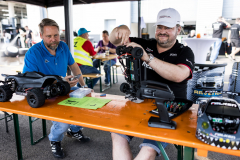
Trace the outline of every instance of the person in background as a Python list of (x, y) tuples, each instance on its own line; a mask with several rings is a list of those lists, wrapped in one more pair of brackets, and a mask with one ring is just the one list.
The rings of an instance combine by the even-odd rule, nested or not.
[(4, 43), (10, 43), (11, 36), (12, 35), (4, 30), (3, 31)]
[(20, 43), (22, 48), (25, 48), (24, 37), (25, 37), (25, 33), (23, 29), (24, 28), (19, 28), (20, 39)]
[(29, 26), (25, 26), (26, 34), (25, 32), (26, 38), (26, 40), (25, 41), (29, 49), (32, 45), (33, 35), (32, 29), (31, 31), (28, 27)]
[[(109, 52), (109, 54), (116, 54), (116, 46), (113, 45), (109, 40), (109, 35), (108, 31), (104, 30), (102, 33), (102, 39), (104, 40), (100, 40), (97, 45), (95, 49), (96, 52), (101, 54), (102, 53)], [(116, 59), (112, 59), (112, 60), (105, 61), (104, 63), (105, 79), (105, 84), (106, 86), (110, 86), (110, 76), (111, 76), (110, 72), (110, 68), (111, 66), (116, 64)], [(98, 68), (97, 67), (99, 66), (100, 60), (95, 59), (93, 62), (94, 67)]]
[(212, 24), (213, 32), (212, 38), (218, 38), (218, 40), (214, 42), (213, 49), (210, 57), (210, 61), (214, 64), (218, 56), (219, 52), (222, 42), (222, 37), (223, 29), (230, 28), (231, 26), (223, 17), (219, 17), (216, 22)]
[(189, 36), (188, 34), (188, 38), (195, 38), (196, 37), (195, 32), (195, 30), (191, 30)]
[[(147, 80), (151, 80), (167, 84), (174, 93), (175, 97), (184, 98), (186, 99), (187, 95), (187, 81), (192, 78), (192, 72), (194, 68), (194, 55), (191, 49), (178, 42), (177, 37), (180, 33), (181, 30), (180, 21), (181, 20), (180, 15), (175, 9), (171, 8), (160, 10), (157, 16), (157, 21), (155, 24), (156, 27), (155, 32), (155, 39), (146, 40), (146, 39), (137, 38), (129, 37), (130, 33), (131, 33), (128, 27), (124, 25), (117, 27), (111, 32), (110, 36), (110, 40), (115, 46), (124, 45), (135, 47), (141, 47), (143, 50), (143, 55), (141, 59), (141, 65), (143, 71), (145, 66), (147, 70)], [(113, 152), (113, 160), (131, 160), (133, 159), (129, 144), (133, 137), (131, 136), (115, 133), (111, 133), (112, 138)], [(139, 146), (141, 149), (139, 153), (135, 158), (135, 160), (154, 160), (156, 156), (160, 156), (160, 149), (158, 144), (155, 140), (144, 139), (142, 144)], [(168, 143), (160, 142), (165, 149)], [(142, 75), (141, 79), (143, 80), (143, 72), (140, 74)]]
[(229, 56), (230, 59), (234, 61), (236, 60), (235, 57), (235, 56), (240, 50), (240, 24), (239, 26), (240, 22), (240, 18), (238, 18), (235, 20), (235, 24), (232, 25), (229, 31), (228, 38), (228, 43), (231, 43), (232, 47), (232, 51), (230, 55)]
[[(100, 74), (100, 71), (96, 68), (93, 65), (92, 56), (93, 58), (96, 54), (96, 53), (92, 44), (89, 40), (89, 36), (88, 32), (91, 32), (89, 31), (88, 31), (84, 28), (80, 28), (78, 31), (78, 38), (77, 36), (74, 40), (74, 59), (78, 65), (81, 70), (83, 74), (89, 74), (93, 73)], [(100, 78), (100, 77), (98, 78), (94, 78), (93, 81), (93, 87), (92, 84), (89, 80), (89, 83), (87, 84), (89, 88), (93, 88), (97, 82)], [(80, 87), (80, 85), (78, 82), (78, 86)]]
[[(53, 19), (44, 18), (39, 25), (39, 30), (42, 41), (36, 44), (28, 50), (25, 56), (24, 62), (25, 62), (23, 69), (23, 73), (28, 72), (34, 72), (32, 71), (40, 72), (46, 75), (56, 75), (60, 76), (65, 77), (65, 80), (69, 83), (70, 87), (74, 87), (78, 82), (81, 83), (81, 86), (85, 86), (84, 79), (83, 81), (82, 73), (78, 66), (75, 62), (66, 43), (60, 41), (59, 30), (59, 26)], [(63, 139), (65, 131), (68, 137), (76, 139), (82, 142), (87, 142), (91, 139), (83, 135), (81, 126), (67, 124), (62, 122), (52, 121), (53, 125), (52, 125), (50, 133), (48, 137), (50, 141), (51, 149), (52, 153), (55, 158), (64, 158), (65, 155), (61, 146), (61, 142)], [(80, 76), (79, 79), (74, 79), (70, 81), (69, 79), (74, 77), (72, 75), (66, 76), (68, 65), (71, 70), (75, 76), (78, 75)]]

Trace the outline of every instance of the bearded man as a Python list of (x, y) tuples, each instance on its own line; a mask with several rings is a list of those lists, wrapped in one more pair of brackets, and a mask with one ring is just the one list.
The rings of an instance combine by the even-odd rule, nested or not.
[[(25, 62), (23, 69), (23, 73), (28, 72), (34, 72), (32, 71), (40, 72), (46, 75), (56, 75), (60, 76), (65, 77), (65, 79), (70, 85), (72, 87), (76, 85), (79, 82), (81, 86), (86, 86), (82, 76), (81, 75), (82, 73), (78, 66), (75, 62), (66, 43), (60, 41), (59, 30), (59, 26), (53, 19), (44, 18), (39, 25), (40, 35), (42, 41), (32, 46), (28, 51), (25, 56), (24, 62)], [(84, 136), (81, 131), (82, 127), (54, 121), (52, 121), (53, 124), (51, 128), (51, 131), (48, 137), (50, 141), (52, 153), (55, 158), (64, 158), (65, 155), (61, 147), (61, 142), (64, 136), (65, 131), (67, 136), (73, 138), (77, 139), (77, 140), (82, 142), (86, 142), (90, 140), (90, 138)], [(79, 79), (75, 79), (71, 81), (68, 80), (74, 76), (66, 76), (68, 65), (74, 75), (80, 75)]]
[[(180, 21), (180, 14), (175, 9), (171, 8), (161, 10), (158, 14), (157, 21), (155, 24), (156, 28), (155, 33), (155, 39), (148, 40), (139, 38), (135, 38), (129, 37), (130, 33), (131, 33), (128, 27), (124, 25), (115, 28), (110, 35), (110, 42), (116, 46), (125, 45), (135, 47), (140, 47), (143, 49), (144, 53), (141, 59), (142, 71), (144, 70), (143, 67), (147, 67), (147, 80), (151, 80), (164, 83), (168, 85), (173, 92), (175, 97), (182, 98), (186, 98), (187, 82), (188, 79), (192, 78), (192, 73), (194, 66), (194, 55), (191, 49), (179, 43), (176, 39), (181, 30)], [(118, 159), (131, 160), (133, 159), (132, 154), (130, 150), (129, 143), (133, 137), (116, 133), (111, 133), (112, 138), (113, 150), (113, 159), (116, 160)], [(160, 149), (156, 141), (152, 140), (144, 139), (142, 144), (140, 146), (141, 150), (135, 159), (138, 160), (154, 160), (156, 156), (160, 156)], [(163, 147), (167, 147), (167, 143), (161, 142)], [(144, 75), (142, 72), (142, 81)]]

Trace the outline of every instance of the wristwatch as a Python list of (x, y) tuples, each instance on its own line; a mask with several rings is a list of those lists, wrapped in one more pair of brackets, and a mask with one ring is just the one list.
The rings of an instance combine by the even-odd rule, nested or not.
[(152, 54), (148, 54), (149, 58), (149, 59), (145, 61), (146, 63), (147, 64), (148, 64), (155, 58)]

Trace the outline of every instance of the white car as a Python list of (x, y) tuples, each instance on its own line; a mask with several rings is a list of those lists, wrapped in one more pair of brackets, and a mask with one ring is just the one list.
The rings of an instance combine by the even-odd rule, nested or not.
[(211, 73), (207, 73), (204, 77), (199, 78), (197, 81), (197, 88), (208, 88), (221, 89), (223, 86), (223, 82), (224, 76), (223, 78), (223, 73), (215, 73), (209, 72)]

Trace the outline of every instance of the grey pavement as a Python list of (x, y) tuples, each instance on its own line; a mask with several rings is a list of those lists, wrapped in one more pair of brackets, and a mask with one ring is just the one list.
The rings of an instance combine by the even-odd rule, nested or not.
[[(82, 143), (70, 138), (65, 136), (62, 142), (62, 146), (66, 155), (65, 160), (112, 160), (112, 145), (110, 133), (103, 131), (86, 128), (84, 128), (83, 133), (88, 136), (91, 137), (91, 141), (87, 143)], [(22, 146), (23, 159), (28, 160), (50, 160), (55, 159), (52, 155), (48, 138), (44, 139), (37, 144), (32, 146), (30, 142), (30, 138), (28, 117), (26, 116), (19, 115), (20, 130)], [(0, 122), (0, 160), (12, 160), (17, 159), (16, 148), (13, 123), (12, 121), (8, 123), (9, 127), (9, 133), (6, 133), (5, 128), (5, 123), (2, 119)], [(16, 74), (15, 70), (21, 70), (23, 65), (23, 61), (24, 57), (13, 58), (11, 57), (0, 57), (0, 74), (4, 73), (11, 74)], [(197, 156), (195, 151), (195, 160), (235, 160), (240, 159), (239, 157), (217, 153), (215, 152), (209, 152), (207, 158)], [(107, 94), (124, 95), (119, 89), (121, 83), (125, 81), (123, 76), (121, 74), (121, 70), (122, 69), (118, 68), (118, 83), (113, 85), (111, 89), (105, 91), (103, 92)], [(226, 63), (228, 64), (226, 68), (225, 77), (224, 90), (228, 89), (227, 88), (229, 76), (230, 75), (233, 62), (227, 58), (223, 56), (219, 56), (217, 63)], [(140, 138), (134, 138), (130, 144), (131, 149), (134, 157), (136, 156), (139, 151), (139, 146), (143, 140)], [(169, 144), (166, 148), (166, 152), (171, 160), (177, 160), (177, 151), (173, 145)], [(34, 134), (34, 138), (36, 139), (42, 135), (41, 122), (39, 119), (38, 121), (34, 122), (33, 130)], [(51, 121), (47, 121), (47, 133), (49, 134), (51, 125), (52, 125)], [(95, 92), (99, 92), (99, 84), (97, 84), (94, 89)], [(156, 160), (161, 160), (165, 159), (161, 156), (156, 158)], [(0, 120), (3, 116), (0, 111)], [(237, 56), (237, 61), (239, 61), (240, 57)], [(0, 81), (4, 78), (0, 76)], [(104, 77), (101, 78), (104, 80)]]

